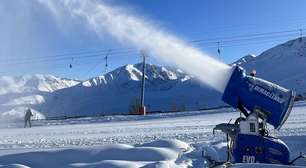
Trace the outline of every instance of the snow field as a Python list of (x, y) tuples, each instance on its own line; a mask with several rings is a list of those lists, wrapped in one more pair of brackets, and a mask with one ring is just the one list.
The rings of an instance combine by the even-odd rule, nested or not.
[[(44, 166), (67, 167), (173, 167), (181, 168), (182, 167), (205, 167), (205, 159), (201, 157), (203, 149), (210, 150), (210, 156), (218, 160), (222, 161), (226, 159), (226, 151), (225, 136), (217, 131), (216, 136), (212, 135), (212, 130), (215, 125), (223, 122), (227, 123), (232, 118), (236, 118), (240, 114), (231, 109), (226, 108), (204, 111), (160, 114), (154, 114), (146, 116), (112, 116), (97, 118), (89, 118), (62, 120), (46, 120), (34, 121), (34, 127), (30, 129), (22, 129), (23, 123), (13, 123), (7, 128), (0, 128), (0, 162), (2, 165), (19, 166), (11, 164), (21, 164), (21, 166), (28, 166), (32, 168)], [(306, 109), (306, 103), (302, 102), (297, 102), (288, 120), (279, 132), (270, 130), (270, 133), (278, 136), (287, 143), (292, 152), (292, 158), (298, 156), (300, 152), (306, 153), (306, 134), (305, 127), (306, 119), (305, 115)], [(238, 164), (237, 167), (248, 167), (251, 165), (246, 165)], [(306, 165), (306, 163), (302, 162), (299, 165)], [(57, 163), (53, 163), (55, 159)]]
[(97, 148), (76, 148), (56, 150), (47, 150), (43, 151), (29, 152), (0, 156), (0, 163), (9, 165), (12, 163), (17, 162), (22, 165), (25, 165), (33, 168), (42, 166), (46, 168), (63, 167), (99, 167), (116, 168), (120, 167), (125, 168), (148, 167), (186, 167), (185, 161), (180, 161), (181, 151), (189, 151), (189, 145), (181, 141), (175, 140), (161, 140), (136, 146), (122, 144), (118, 144), (104, 145)]

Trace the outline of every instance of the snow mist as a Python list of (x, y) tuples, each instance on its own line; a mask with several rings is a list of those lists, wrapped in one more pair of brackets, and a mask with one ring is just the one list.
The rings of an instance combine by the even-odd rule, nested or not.
[(86, 22), (89, 27), (97, 33), (100, 34), (107, 32), (121, 42), (132, 44), (139, 49), (145, 49), (152, 55), (160, 58), (167, 62), (172, 63), (179, 67), (188, 73), (194, 76), (204, 83), (217, 90), (222, 93), (224, 90), (231, 73), (231, 67), (214, 59), (184, 42), (184, 41), (164, 31), (160, 30), (160, 28), (132, 14), (121, 8), (111, 6), (100, 1), (90, 0), (83, 1), (79, 0), (64, 0), (59, 2), (52, 0), (39, 0), (37, 1), (47, 6), (54, 15), (58, 18), (64, 17), (63, 13), (67, 13), (72, 17)]

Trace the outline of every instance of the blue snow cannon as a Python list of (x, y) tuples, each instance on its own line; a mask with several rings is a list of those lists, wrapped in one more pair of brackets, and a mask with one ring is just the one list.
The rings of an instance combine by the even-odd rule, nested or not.
[(244, 69), (238, 66), (234, 66), (232, 74), (223, 94), (222, 100), (233, 107), (239, 109), (245, 116), (237, 118), (234, 124), (225, 123), (217, 125), (214, 129), (223, 131), (229, 136), (228, 147), (228, 156), (232, 157), (227, 159), (235, 163), (260, 163), (281, 164), (286, 165), (290, 164), (290, 151), (286, 144), (278, 138), (270, 136), (266, 128), (266, 124), (270, 124), (276, 129), (280, 129), (287, 119), (291, 111), (295, 96), (294, 92), (267, 81), (251, 75), (247, 75)]
[[(259, 116), (263, 119), (268, 123), (274, 126), (275, 129), (280, 129), (287, 119), (291, 111), (293, 104), (295, 96), (295, 92), (289, 90), (267, 81), (256, 77), (247, 75), (244, 69), (238, 66), (234, 66), (233, 72), (223, 94), (222, 100), (233, 107), (240, 109), (247, 117), (251, 113), (255, 111), (259, 112)], [(240, 108), (245, 108), (250, 112), (246, 114), (246, 110)]]

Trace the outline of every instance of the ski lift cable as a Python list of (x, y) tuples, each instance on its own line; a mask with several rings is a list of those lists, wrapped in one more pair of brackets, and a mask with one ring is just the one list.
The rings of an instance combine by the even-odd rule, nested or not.
[[(258, 42), (246, 43), (241, 44), (229, 45), (223, 45), (220, 47), (225, 48), (232, 48), (244, 46), (267, 46), (267, 44), (274, 44), (278, 42), (283, 42), (280, 40), (269, 40), (265, 41)], [(199, 46), (200, 49), (209, 50), (215, 51), (217, 48), (216, 46), (212, 46), (208, 47), (204, 46)]]
[[(50, 62), (65, 61), (71, 59), (71, 57), (69, 58), (49, 58), (37, 60), (28, 60), (22, 59), (18, 61), (4, 62), (0, 62), (1, 65), (10, 65), (15, 64), (13, 65), (20, 64), (30, 64), (37, 63)], [(99, 54), (91, 54), (93, 55), (80, 56), (74, 57), (74, 60), (78, 60), (87, 59), (85, 60), (98, 58), (100, 57), (104, 57), (104, 53), (103, 55)], [(115, 53), (111, 55), (116, 55), (115, 57), (120, 57), (131, 56), (126, 54), (132, 54), (136, 52), (127, 52), (125, 53)]]
[[(104, 54), (106, 50), (102, 50), (101, 49), (101, 53), (90, 51), (85, 55), (81, 55), (81, 54), (85, 54), (85, 52), (74, 53), (70, 54), (56, 55), (44, 57), (33, 57), (25, 59), (17, 59), (13, 60), (13, 59), (6, 60), (2, 60), (0, 64), (4, 64), (11, 63), (11, 64), (18, 63), (23, 63), (23, 64), (40, 62), (49, 61), (47, 62), (54, 61), (59, 61), (67, 59), (69, 59), (73, 57), (77, 59), (81, 59), (86, 58), (86, 59), (94, 57), (99, 57), (102, 55), (102, 51), (103, 51)], [(257, 35), (261, 35), (260, 37), (254, 37), (255, 36), (255, 34), (245, 35), (235, 36), (236, 37), (251, 37), (255, 38), (243, 39), (235, 39), (235, 43), (236, 42), (241, 42), (245, 40), (247, 40), (251, 41), (255, 40), (280, 37), (287, 36), (291, 36), (294, 34), (284, 34), (275, 36), (271, 36), (271, 34), (278, 34), (281, 32), (271, 32), (269, 33), (261, 33), (256, 34)], [(121, 48), (123, 49), (118, 49), (112, 50), (112, 57), (115, 55), (126, 54), (134, 52), (136, 52), (136, 50), (129, 48)], [(292, 32), (296, 32), (296, 30), (290, 30), (286, 31), (280, 31), (283, 33)], [(197, 43), (204, 42), (204, 40), (194, 40), (193, 43)], [(234, 41), (225, 41), (223, 42), (229, 43)], [(225, 47), (225, 45), (220, 45), (220, 47)], [(306, 29), (299, 29), (299, 31), (304, 30), (306, 30)], [(225, 37), (225, 39), (228, 39), (229, 37)], [(267, 36), (262, 36), (265, 35)]]
[[(296, 30), (291, 30), (275, 32), (261, 33), (245, 35), (234, 36), (230, 37), (216, 38), (214, 39), (222, 39), (218, 41), (222, 41), (223, 43), (238, 42), (244, 40), (254, 40), (257, 38), (270, 38), (266, 36), (268, 35), (279, 34), (284, 33), (301, 31), (306, 29), (294, 29)], [(35, 57), (29, 57), (25, 59), (28, 60), (39, 60), (63, 58), (67, 57), (71, 58), (73, 56), (77, 58), (85, 57), (93, 55), (106, 53), (110, 50), (103, 49), (105, 50), (94, 51), (78, 52), (61, 54), (45, 56)], [(119, 54), (120, 53), (124, 53), (137, 51), (131, 48), (118, 48), (116, 49), (111, 49), (113, 53), (112, 55), (115, 55), (115, 52)], [(206, 43), (212, 42), (211, 39), (207, 39), (205, 40), (201, 39), (199, 40), (194, 40), (190, 42), (193, 43), (201, 43), (208, 42)], [(9, 62), (20, 61), (20, 59), (7, 59), (5, 60), (0, 61), (2, 62)], [(240, 39), (246, 37), (253, 37), (255, 38), (244, 39)], [(233, 39), (231, 40), (225, 40), (227, 39)], [(273, 38), (275, 37), (270, 37)]]
[[(87, 58), (85, 59), (92, 57), (100, 57), (104, 55), (98, 54), (89, 54), (91, 55), (74, 56), (75, 59), (80, 59)], [(285, 35), (285, 36), (284, 35), (273, 37), (262, 37), (259, 39), (255, 38), (251, 39), (242, 39), (245, 40), (264, 40), (268, 38), (283, 38), (283, 37), (288, 36), (292, 36), (296, 34), (291, 34), (287, 35), (289, 34)], [(48, 61), (46, 60), (51, 61), (60, 60), (71, 59), (71, 57), (67, 58), (66, 57), (64, 58), (48, 58), (36, 60), (34, 60), (38, 62), (42, 61), (42, 62), (44, 61)], [(115, 55), (119, 55), (124, 54), (133, 53), (133, 51), (119, 52), (113, 53), (113, 50), (112, 52), (112, 56), (113, 54), (112, 58)], [(22, 62), (28, 63), (26, 62), (31, 62), (31, 63), (35, 61), (31, 61), (27, 59), (28, 60), (22, 60), (21, 58), (21, 60), (15, 62)], [(2, 61), (0, 64), (4, 64), (7, 62)], [(225, 45), (220, 45), (220, 47), (225, 47)], [(206, 45), (206, 47), (208, 47), (207, 48), (212, 46)], [(237, 40), (236, 40), (236, 42), (241, 42)], [(16, 63), (12, 61), (11, 61), (12, 63)], [(198, 45), (200, 45), (199, 43)]]
[[(192, 43), (202, 43), (206, 42), (208, 43), (210, 42), (215, 43), (214, 40), (221, 41), (224, 43), (228, 43), (236, 41), (247, 40), (255, 40), (251, 38), (247, 39), (240, 39), (243, 38), (249, 37), (258, 38), (267, 38), (267, 35), (277, 35), (286, 33), (295, 32), (299, 32), (302, 30), (306, 30), (306, 29), (295, 29), (293, 30), (281, 31), (275, 32), (271, 32), (252, 34), (248, 34), (235, 36), (227, 37), (223, 37), (211, 39), (202, 39), (190, 41)], [(25, 59), (29, 60), (44, 59), (42, 60), (49, 58), (68, 57), (70, 58), (71, 56), (80, 57), (85, 57), (88, 55), (103, 54), (108, 52), (110, 50), (108, 49), (105, 49), (101, 50), (93, 51), (77, 52), (61, 54), (50, 55), (46, 56), (32, 57), (28, 57)], [(112, 55), (116, 54), (113, 52), (119, 53), (123, 53), (127, 52), (136, 51), (135, 49), (129, 48), (114, 48), (116, 49), (111, 49), (113, 53)], [(21, 60), (19, 59), (5, 59), (7, 60), (3, 60), (0, 62), (7, 61)], [(234, 41), (232, 41), (228, 40), (230, 39)]]
[(134, 50), (135, 52), (135, 49), (131, 48), (116, 48), (112, 49), (105, 49), (89, 51), (77, 52), (67, 53), (61, 54), (47, 55), (43, 56), (39, 56), (27, 57), (27, 59), (41, 59), (50, 58), (67, 57), (71, 58), (72, 56), (79, 57), (88, 55), (97, 54), (104, 54), (110, 51), (108, 50), (110, 50), (114, 53), (129, 52)]
[[(0, 64), (4, 65), (8, 65), (25, 64), (29, 64), (46, 62), (57, 61), (61, 61), (69, 59), (71, 59), (71, 57), (67, 58), (66, 57), (64, 58), (49, 58), (37, 60), (32, 61), (32, 60), (21, 60), (13, 62), (14, 61), (9, 62), (1, 61)], [(96, 58), (104, 56), (105, 55), (97, 54), (90, 54), (92, 55), (76, 56), (73, 58), (78, 59), (83, 59)], [(220, 47), (227, 47), (244, 46), (258, 43), (256, 41), (252, 42), (251, 40), (251, 42), (239, 44), (229, 45), (220, 45)], [(113, 58), (115, 54), (116, 56), (114, 57), (116, 57), (123, 54), (125, 55), (129, 53), (132, 54), (135, 52), (131, 51), (126, 51), (125, 53), (121, 52), (114, 53), (112, 50), (112, 52)], [(275, 41), (274, 38), (282, 38), (292, 36), (297, 34), (291, 34), (289, 35), (283, 35), (275, 37), (273, 37), (272, 41)], [(266, 40), (261, 42), (260, 43), (270, 43), (270, 40), (267, 42), (266, 38), (267, 39), (272, 37), (261, 38), (260, 40)], [(215, 48), (215, 46), (211, 46), (207, 45), (202, 48), (208, 49), (211, 48)], [(254, 40), (256, 39), (251, 39)], [(199, 43), (198, 45), (200, 45)]]
[[(97, 61), (99, 63), (97, 63), (93, 66), (84, 74), (86, 76), (90, 74), (88, 73), (90, 73), (96, 69), (99, 65), (103, 64), (102, 60), (101, 62)], [(106, 74), (106, 69), (108, 65), (107, 61), (108, 57), (109, 55), (110, 57), (111, 51), (110, 49), (106, 55), (105, 55), (103, 59), (106, 60), (105, 65), (105, 72)]]
[(197, 42), (193, 42), (196, 44), (210, 44), (214, 45), (217, 42), (228, 43), (232, 43), (246, 41), (253, 41), (258, 40), (265, 39), (269, 38), (270, 39), (282, 37), (292, 36), (296, 36), (298, 32), (294, 32), (294, 33), (277, 34), (273, 35), (269, 35), (254, 37), (243, 38), (227, 40), (213, 41), (203, 42), (205, 41)]
[(112, 55), (124, 54), (127, 53), (135, 51), (137, 51), (133, 49), (133, 50), (129, 48), (124, 48), (126, 49), (120, 49), (122, 50), (116, 49), (111, 49), (96, 51), (91, 51), (75, 53), (58, 54), (52, 55), (41, 56), (31, 57), (27, 57), (23, 59), (22, 58), (8, 59), (2, 59), (1, 62), (5, 61), (10, 62), (24, 60), (38, 60), (55, 59), (71, 59), (71, 57), (78, 58), (85, 57), (93, 55), (101, 54), (102, 55), (106, 54), (109, 50), (112, 50)]
[[(244, 42), (243, 43), (241, 42), (234, 44), (231, 45), (225, 44), (220, 45), (220, 47), (229, 47), (240, 46), (244, 46), (253, 44), (257, 44), (257, 43), (261, 44), (273, 42), (280, 42), (282, 40), (287, 40), (289, 36), (282, 36), (280, 37), (279, 37), (271, 39), (268, 38), (254, 41)], [(199, 44), (197, 45), (201, 47), (202, 48), (208, 49), (211, 48), (219, 48), (215, 46), (217, 45), (205, 45)], [(292, 35), (294, 34), (290, 35), (290, 37), (294, 36)], [(295, 35), (296, 37), (296, 34)]]
[[(275, 42), (279, 42), (279, 40), (275, 41), (276, 40), (272, 41), (267, 41), (263, 42), (249, 43), (242, 44), (230, 45), (223, 45), (220, 47), (225, 48), (231, 48), (245, 46), (255, 46), (264, 45), (266, 46), (268, 44), (274, 44)], [(200, 46), (199, 48), (203, 48), (205, 50), (211, 50), (215, 51), (217, 47), (215, 46), (208, 47), (204, 46)]]
[[(277, 31), (273, 32), (257, 33), (252, 34), (248, 34), (233, 36), (222, 37), (207, 39), (202, 39), (190, 41), (193, 43), (193, 42), (195, 43), (200, 42), (211, 41), (228, 40), (240, 38), (249, 37), (255, 37), (268, 35), (277, 34), (290, 33), (294, 32), (298, 32), (302, 29), (290, 29), (292, 30)], [(304, 27), (302, 30), (306, 30)]]
[[(65, 61), (68, 59), (72, 59), (70, 58), (64, 58), (66, 59), (60, 58), (56, 58), (52, 59), (50, 58), (45, 60), (27, 61), (27, 60), (15, 62), (8, 62), (10, 63), (4, 62), (0, 62), (0, 65), (20, 65), (37, 64), (54, 62), (60, 62)], [(251, 45), (263, 45), (269, 43), (276, 42), (280, 42), (280, 40), (270, 39), (266, 39), (268, 40), (256, 42), (258, 41), (245, 43), (230, 45), (220, 45), (220, 47), (225, 48), (235, 47)], [(89, 60), (89, 58), (93, 60), (94, 59), (98, 59), (103, 56), (104, 58), (104, 55), (96, 54), (98, 55), (89, 55), (86, 57), (78, 57), (78, 59), (84, 59)], [(208, 49), (213, 49), (217, 47), (215, 46), (207, 46), (199, 45), (199, 47), (207, 50)], [(115, 57), (121, 57), (132, 56), (130, 55), (123, 55), (119, 54)], [(116, 58), (112, 56), (112, 59)], [(284, 38), (283, 36), (282, 38)], [(133, 54), (132, 52), (131, 54)]]

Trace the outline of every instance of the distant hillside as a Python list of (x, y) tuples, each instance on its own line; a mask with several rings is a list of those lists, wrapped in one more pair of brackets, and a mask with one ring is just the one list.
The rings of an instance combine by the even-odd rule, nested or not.
[(292, 40), (285, 43), (272, 48), (255, 57), (249, 55), (241, 59), (235, 63), (245, 68), (249, 72), (254, 69), (257, 71), (257, 76), (273, 82), (285, 87), (293, 90), (297, 92), (297, 93), (306, 97), (306, 38), (300, 38)]
[[(135, 104), (139, 103), (141, 78), (142, 74), (141, 69), (141, 64), (137, 64), (135, 65), (127, 65), (119, 68), (105, 75), (93, 78), (83, 82), (73, 87), (56, 91), (46, 99), (45, 108), (43, 109), (48, 117), (58, 116), (60, 114), (71, 116), (71, 115), (80, 116), (88, 115), (90, 116), (114, 114), (129, 114), (133, 111), (131, 109)], [(146, 67), (146, 84), (145, 101), (147, 110), (152, 112), (161, 111), (172, 111), (195, 110), (202, 108), (206, 108), (219, 106), (221, 102), (220, 101), (216, 101), (220, 95), (214, 91), (204, 86), (202, 86), (188, 75), (178, 69), (159, 66), (148, 64)]]
[[(79, 81), (72, 80), (59, 78), (55, 77), (51, 75), (27, 75), (25, 76), (0, 76), (0, 120), (6, 120), (19, 118), (23, 118), (25, 108), (28, 107), (40, 107), (45, 101), (46, 96), (57, 90), (71, 87), (79, 83)], [(41, 118), (45, 115), (36, 110), (36, 117)], [(39, 108), (34, 109), (39, 110)]]

